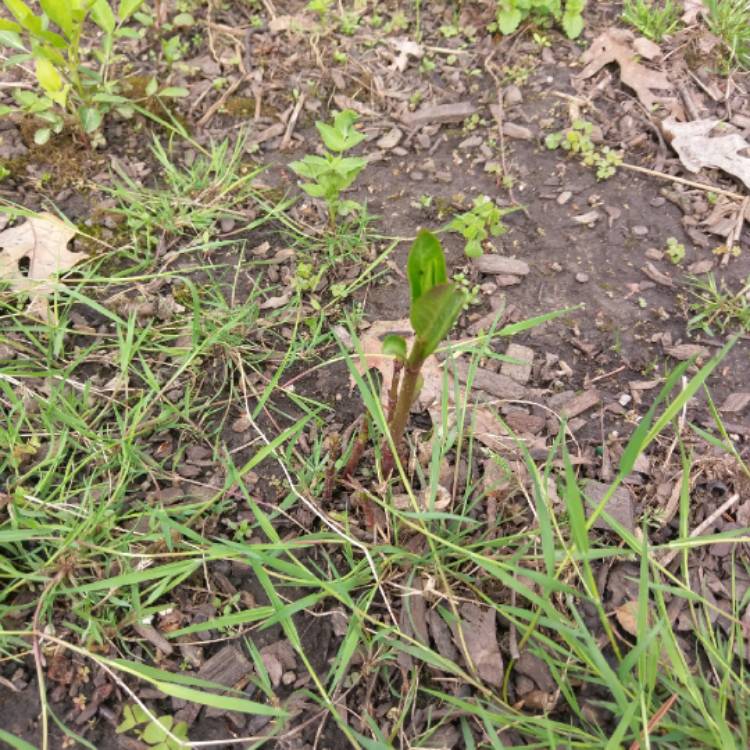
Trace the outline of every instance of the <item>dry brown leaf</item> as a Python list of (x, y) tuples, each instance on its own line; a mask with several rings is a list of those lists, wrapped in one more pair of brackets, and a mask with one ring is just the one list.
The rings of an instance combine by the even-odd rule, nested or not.
[(737, 133), (732, 133), (711, 137), (710, 133), (722, 125), (718, 120), (699, 120), (691, 122), (678, 122), (673, 118), (667, 118), (662, 124), (662, 129), (684, 166), (694, 174), (704, 167), (717, 168), (740, 179), (750, 189), (750, 156), (744, 155), (750, 147), (749, 143)]
[(672, 85), (666, 74), (646, 67), (639, 62), (637, 58), (655, 59), (660, 52), (657, 46), (647, 40), (636, 40), (630, 31), (610, 27), (598, 36), (581, 56), (581, 61), (586, 65), (578, 77), (584, 79), (591, 77), (605, 66), (614, 62), (618, 62), (622, 82), (634, 90), (639, 99), (650, 113), (658, 103), (664, 105), (671, 113), (676, 115), (680, 109), (676, 98), (656, 95), (655, 91), (672, 89)]
[[(76, 235), (76, 231), (52, 214), (43, 213), (30, 217), (22, 224), (5, 230), (0, 235), (0, 279), (9, 281), (12, 289), (17, 292), (30, 294), (31, 299), (28, 312), (43, 316), (47, 310), (47, 297), (56, 287), (55, 276), (68, 270), (85, 258), (85, 254), (72, 252), (67, 249), (68, 242)], [(21, 272), (20, 263), (22, 259), (28, 259), (29, 263), (28, 274)]]
[(700, 15), (706, 15), (707, 11), (707, 7), (703, 2), (703, 0), (683, 0), (684, 12), (681, 18), (682, 22), (687, 25), (695, 23)]
[[(378, 321), (372, 324), (361, 337), (360, 341), (364, 357), (357, 362), (357, 369), (361, 374), (375, 367), (382, 375), (381, 395), (383, 404), (387, 405), (387, 396), (392, 382), (393, 372), (393, 358), (382, 353), (382, 342), (385, 335), (391, 333), (403, 335), (407, 343), (407, 349), (411, 347), (413, 340), (409, 318), (390, 321)], [(421, 374), (424, 381), (414, 405), (418, 409), (428, 408), (439, 399), (442, 387), (442, 366), (434, 355), (427, 358), (422, 367)]]
[(456, 624), (452, 625), (454, 641), (463, 652), (462, 639), (465, 644), (468, 655), (476, 668), (477, 674), (488, 684), (497, 685), (501, 683), (503, 675), (503, 660), (498, 646), (495, 622), (495, 610), (491, 608), (484, 609), (472, 603), (466, 603), (460, 608), (461, 622), (461, 632)]
[(620, 626), (628, 633), (634, 636), (638, 636), (638, 630), (637, 626), (639, 603), (635, 600), (628, 600), (615, 609), (615, 615)]

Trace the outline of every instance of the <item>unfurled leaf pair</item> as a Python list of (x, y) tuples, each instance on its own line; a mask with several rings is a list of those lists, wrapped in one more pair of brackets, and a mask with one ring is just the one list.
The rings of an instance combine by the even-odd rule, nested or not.
[[(411, 247), (407, 263), (407, 274), (410, 286), (411, 307), (410, 319), (415, 335), (411, 350), (407, 353), (407, 342), (402, 336), (388, 335), (383, 342), (383, 352), (393, 357), (398, 365), (394, 370), (394, 387), (398, 387), (398, 377), (402, 377), (397, 398), (393, 407), (393, 416), (389, 425), (393, 444), (398, 448), (406, 426), (411, 405), (420, 388), (420, 372), (425, 361), (437, 348), (453, 326), (466, 302), (466, 294), (458, 285), (448, 280), (445, 258), (441, 244), (435, 235), (423, 230), (419, 234)], [(384, 446), (383, 472), (388, 475), (393, 467), (393, 454), (389, 446)]]
[(301, 185), (302, 189), (313, 197), (325, 200), (328, 206), (330, 223), (335, 224), (336, 215), (345, 215), (360, 207), (355, 201), (341, 201), (341, 193), (350, 187), (367, 162), (366, 158), (342, 156), (344, 152), (359, 144), (365, 137), (354, 128), (358, 118), (356, 114), (348, 109), (335, 115), (332, 125), (316, 121), (316, 126), (327, 149), (323, 156), (309, 155), (288, 165), (294, 172), (308, 181)]

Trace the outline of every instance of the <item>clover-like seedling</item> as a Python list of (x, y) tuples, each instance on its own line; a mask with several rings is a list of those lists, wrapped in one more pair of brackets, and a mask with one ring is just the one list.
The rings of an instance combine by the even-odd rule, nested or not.
[[(406, 427), (411, 406), (420, 388), (421, 370), (426, 359), (435, 351), (454, 325), (466, 302), (466, 294), (460, 286), (448, 280), (444, 253), (440, 242), (434, 234), (424, 230), (419, 233), (410, 250), (407, 265), (411, 304), (410, 319), (414, 334), (414, 340), (407, 354), (407, 341), (399, 335), (389, 335), (383, 342), (383, 352), (394, 357), (394, 380), (391, 393), (397, 394), (389, 421), (389, 429), (394, 446), (398, 449)], [(386, 444), (383, 453), (383, 471), (387, 476), (393, 468), (393, 454)]]
[(302, 189), (313, 197), (323, 199), (327, 205), (331, 227), (335, 226), (337, 216), (350, 214), (360, 209), (360, 204), (355, 201), (341, 199), (342, 192), (350, 187), (367, 162), (365, 158), (343, 156), (344, 152), (348, 151), (361, 142), (365, 137), (354, 128), (358, 117), (352, 110), (344, 110), (335, 116), (332, 124), (316, 121), (316, 127), (327, 149), (322, 156), (314, 155), (306, 155), (303, 159), (290, 163), (289, 167), (298, 175), (308, 181), (302, 184)]
[(507, 227), (502, 220), (507, 214), (517, 211), (519, 207), (508, 207), (502, 208), (496, 205), (494, 201), (487, 196), (479, 196), (474, 200), (472, 209), (456, 216), (445, 228), (461, 234), (466, 242), (465, 252), (468, 257), (480, 257), (483, 253), (482, 243), (490, 236), (497, 237), (507, 232)]

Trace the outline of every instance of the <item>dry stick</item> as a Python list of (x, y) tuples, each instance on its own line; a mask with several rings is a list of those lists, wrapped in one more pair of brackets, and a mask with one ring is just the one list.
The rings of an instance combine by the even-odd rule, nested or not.
[[(279, 457), (276, 449), (272, 447), (271, 452), (282, 471), (293, 494), (326, 526), (347, 543), (361, 551), (366, 559), (372, 572), (385, 606), (395, 627), (398, 628), (398, 621), (387, 597), (373, 559), (367, 546), (363, 543), (347, 534), (343, 527), (325, 513), (299, 491), (296, 484), (283, 461)], [(252, 417), (248, 398), (244, 368), (241, 360), (237, 358), (237, 364), (240, 370), (244, 404), (246, 417), (267, 447), (271, 448), (271, 442)]]
[[(673, 693), (662, 705), (656, 712), (649, 721), (647, 726), (643, 734), (644, 740), (646, 736), (651, 734), (671, 708), (677, 699), (679, 694)], [(640, 750), (641, 744), (639, 739), (635, 739), (630, 745), (629, 750)]]
[(243, 74), (237, 79), (227, 88), (219, 99), (215, 102), (211, 106), (197, 122), (197, 127), (203, 127), (210, 121), (213, 116), (224, 104), (227, 100), (241, 85), (247, 81), (250, 76), (247, 74)]
[(289, 118), (283, 138), (279, 148), (283, 151), (289, 147), (295, 126), (306, 98), (304, 91), (298, 97), (293, 110)]
[(746, 196), (710, 185), (689, 180), (647, 168), (624, 162), (618, 166), (626, 169), (684, 185), (726, 196), (736, 200), (744, 200)]
[[(688, 538), (695, 538), (708, 528), (725, 512), (738, 502), (740, 495), (735, 493), (713, 512), (690, 533)], [(663, 567), (667, 567), (682, 550), (678, 548), (668, 552), (659, 563)]]

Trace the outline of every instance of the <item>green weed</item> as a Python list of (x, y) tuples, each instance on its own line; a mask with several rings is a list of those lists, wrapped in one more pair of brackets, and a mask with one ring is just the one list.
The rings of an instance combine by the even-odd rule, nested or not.
[[(9, 63), (25, 69), (26, 63), (32, 63), (41, 93), (20, 89), (13, 91), (19, 110), (35, 117), (41, 124), (33, 137), (37, 144), (45, 144), (52, 135), (62, 132), (67, 114), (74, 115), (76, 124), (95, 146), (103, 142), (99, 130), (105, 115), (113, 110), (123, 117), (132, 117), (134, 111), (132, 102), (120, 94), (120, 82), (110, 74), (120, 58), (116, 50), (116, 40), (138, 37), (139, 31), (130, 24), (143, 0), (121, 0), (115, 12), (108, 0), (46, 0), (41, 3), (43, 12), (38, 15), (21, 0), (2, 0), (14, 20), (0, 19), (0, 45), (14, 52)], [(187, 90), (174, 87), (161, 87), (154, 78), (148, 85), (145, 95), (164, 97), (186, 96)], [(84, 34), (93, 31), (88, 24), (89, 19), (101, 33), (98, 46), (84, 59)], [(4, 114), (11, 112), (13, 108), (5, 107)], [(50, 30), (50, 23), (57, 28), (57, 32)]]
[(728, 57), (725, 64), (727, 69), (733, 66), (738, 66), (744, 69), (750, 69), (750, 3), (746, 0), (703, 0), (708, 10), (707, 23), (709, 30), (722, 41), (727, 51)]
[(446, 226), (446, 230), (459, 233), (465, 240), (465, 252), (468, 257), (474, 258), (483, 255), (483, 243), (489, 236), (496, 237), (505, 234), (508, 230), (502, 219), (509, 214), (519, 210), (519, 207), (500, 207), (486, 195), (475, 198), (471, 209), (458, 215)]
[(623, 7), (622, 17), (625, 22), (633, 26), (643, 35), (656, 42), (660, 42), (667, 36), (678, 30), (681, 25), (682, 8), (673, 0), (626, 0)]
[(330, 228), (335, 228), (337, 217), (349, 215), (361, 210), (360, 204), (351, 200), (342, 200), (341, 195), (354, 181), (367, 163), (366, 159), (359, 157), (347, 157), (342, 155), (364, 140), (364, 136), (353, 128), (358, 118), (356, 114), (348, 109), (335, 115), (332, 125), (317, 121), (316, 126), (327, 149), (322, 156), (308, 155), (301, 159), (288, 165), (297, 175), (309, 181), (302, 184), (303, 190), (313, 197), (324, 200), (328, 208)]
[(496, 20), (490, 30), (496, 30), (503, 34), (510, 34), (517, 30), (521, 23), (528, 19), (535, 21), (551, 19), (559, 23), (569, 38), (577, 38), (582, 32), (584, 27), (583, 12), (586, 5), (586, 0), (568, 0), (563, 4), (563, 0), (497, 0)]

